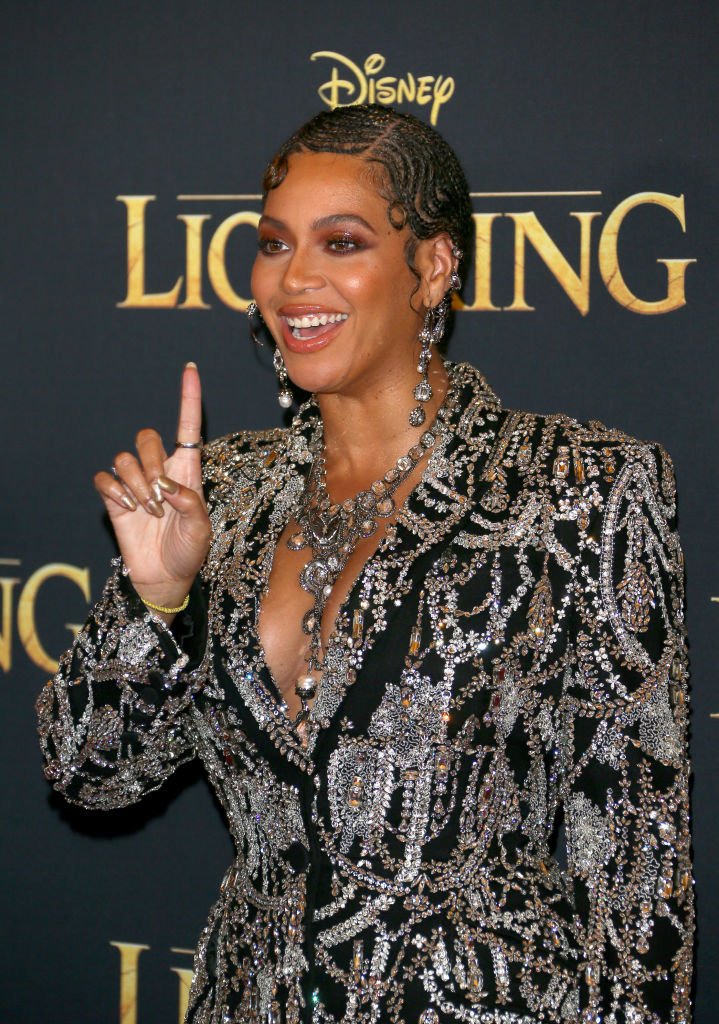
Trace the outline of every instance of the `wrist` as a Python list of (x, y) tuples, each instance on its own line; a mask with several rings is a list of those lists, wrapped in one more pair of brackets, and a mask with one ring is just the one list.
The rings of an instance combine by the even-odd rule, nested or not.
[(148, 586), (133, 584), (136, 594), (144, 605), (152, 611), (166, 615), (172, 615), (177, 614), (186, 608), (192, 584), (192, 580), (164, 586)]
[(184, 611), (187, 607), (189, 603), (189, 592), (182, 602), (176, 606), (165, 606), (154, 603), (146, 599), (142, 598), (141, 599), (144, 605), (153, 611), (167, 615), (174, 615)]

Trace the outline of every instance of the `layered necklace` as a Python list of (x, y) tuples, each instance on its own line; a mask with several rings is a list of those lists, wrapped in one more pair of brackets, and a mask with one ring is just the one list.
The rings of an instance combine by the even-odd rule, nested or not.
[(384, 475), (354, 497), (339, 503), (332, 503), (327, 489), (325, 456), (323, 446), (314, 458), (296, 516), (299, 529), (288, 538), (287, 547), (295, 552), (309, 547), (312, 556), (299, 574), (300, 586), (313, 597), (313, 607), (303, 616), (302, 629), (309, 638), (306, 674), (299, 676), (295, 684), (295, 692), (302, 703), (297, 725), (307, 725), (310, 714), (309, 703), (317, 693), (318, 680), (311, 672), (322, 674), (325, 666), (322, 651), (321, 627), (323, 612), (335, 584), (359, 542), (372, 536), (378, 528), (379, 520), (388, 518), (395, 512), (396, 505), (393, 495), (417, 464), (436, 443), (438, 421), (445, 419), (454, 403), (454, 386), (450, 380), (450, 386), (433, 422), (420, 438)]

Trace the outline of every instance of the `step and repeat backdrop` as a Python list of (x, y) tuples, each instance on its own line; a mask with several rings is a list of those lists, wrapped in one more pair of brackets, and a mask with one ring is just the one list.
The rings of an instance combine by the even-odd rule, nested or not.
[(456, 318), (448, 355), (479, 365), (507, 406), (600, 420), (668, 447), (677, 467), (693, 670), (693, 816), (699, 920), (696, 1021), (713, 1024), (719, 999), (716, 752), (719, 747), (719, 541), (716, 305), (717, 9), (714, 3), (527, 2), (381, 3), (105, 2), (6, 0), (2, 5), (2, 309), (0, 572), (0, 672), (3, 772), (2, 924), (4, 935), (0, 1013), (2, 1024), (172, 1024), (181, 1020), (191, 973), (191, 952), (232, 851), (222, 817), (197, 766), (188, 766), (146, 803), (120, 813), (93, 815), (62, 805), (42, 779), (32, 702), (101, 589), (115, 547), (90, 480), (146, 424), (173, 438), (181, 365), (197, 361), (204, 383), (207, 437), (282, 422), (269, 351), (252, 346), (245, 319), (262, 169), (275, 148), (294, 128), (322, 107), (359, 102), (391, 103), (438, 126), (463, 159), (473, 196), (477, 236), (472, 273)]

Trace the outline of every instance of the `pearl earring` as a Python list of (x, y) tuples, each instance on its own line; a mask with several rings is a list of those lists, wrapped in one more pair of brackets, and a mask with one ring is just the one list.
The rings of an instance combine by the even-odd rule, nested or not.
[(284, 409), (288, 409), (292, 406), (294, 399), (289, 386), (289, 380), (283, 358), (279, 348), (276, 348), (274, 353), (273, 360), (274, 369), (277, 376), (279, 389), (278, 398), (279, 405)]
[[(277, 377), (279, 389), (278, 398), (279, 405), (284, 409), (288, 409), (292, 406), (294, 399), (290, 386), (289, 379), (280, 350), (275, 348), (273, 359), (273, 365)], [(248, 304), (246, 312), (250, 323), (250, 333), (254, 342), (259, 345), (264, 345), (263, 341), (256, 332), (254, 322), (257, 318), (260, 324), (264, 323), (263, 319), (256, 302), (252, 299)]]

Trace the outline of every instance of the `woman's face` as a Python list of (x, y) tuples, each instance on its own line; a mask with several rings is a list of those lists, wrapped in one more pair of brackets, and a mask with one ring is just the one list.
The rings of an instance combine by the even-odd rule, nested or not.
[(373, 185), (366, 161), (346, 154), (292, 154), (284, 181), (268, 194), (259, 227), (258, 250), (252, 273), (252, 293), (269, 328), (282, 353), (290, 377), (299, 387), (312, 392), (362, 395), (366, 388), (384, 387), (416, 375), (416, 339), (421, 326), (422, 291), (407, 264), (405, 251), (410, 229), (397, 230), (388, 222), (388, 204)]

